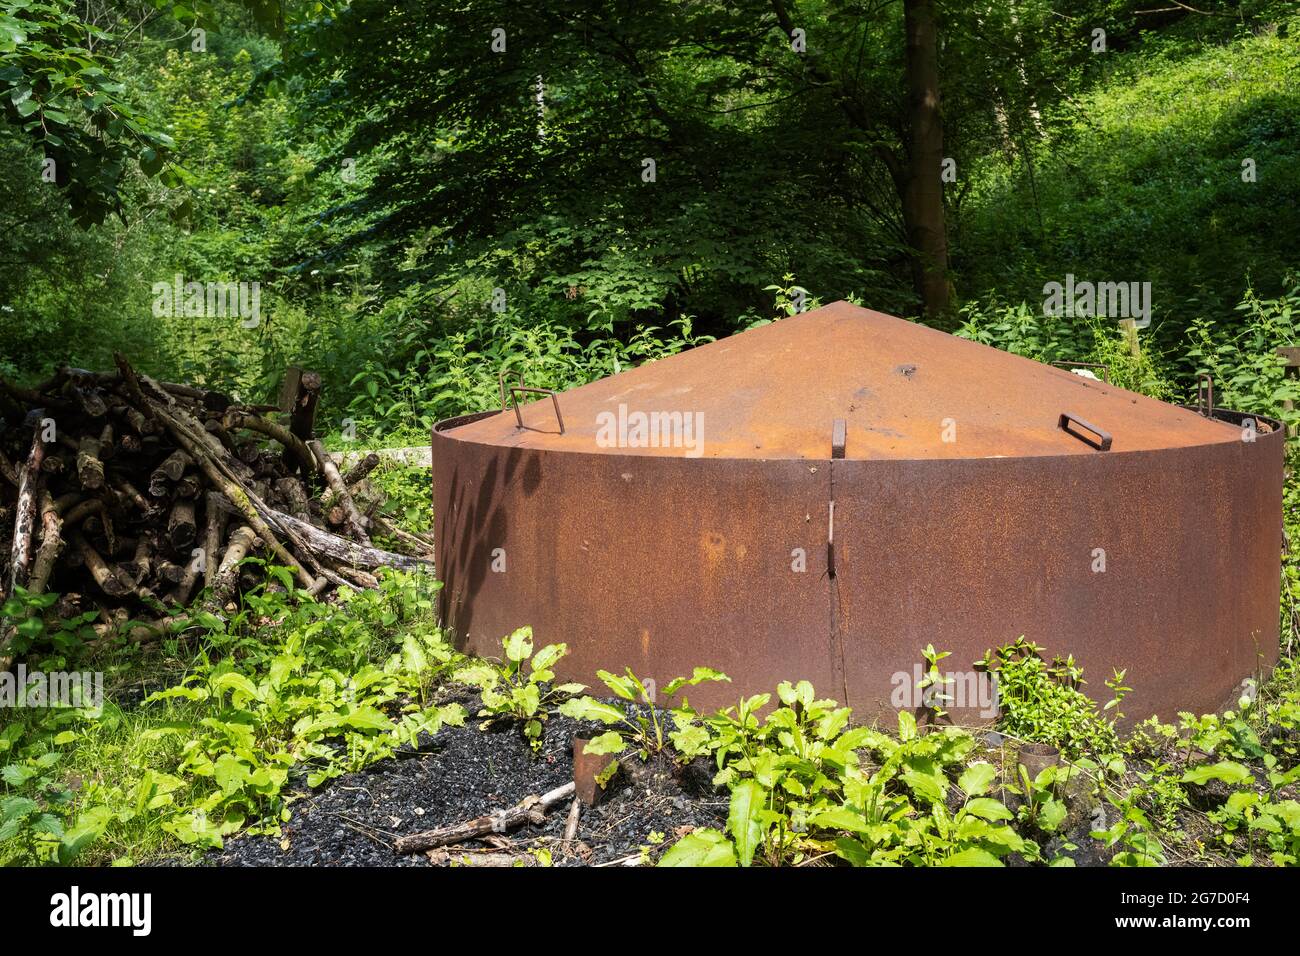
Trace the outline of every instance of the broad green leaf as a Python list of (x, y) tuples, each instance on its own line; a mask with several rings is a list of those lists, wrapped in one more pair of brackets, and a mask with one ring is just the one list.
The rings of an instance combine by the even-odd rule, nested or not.
[(608, 671), (600, 670), (597, 675), (616, 695), (626, 700), (634, 701), (638, 700), (635, 682), (627, 677), (615, 675)]
[(1049, 797), (1045, 802), (1039, 812), (1039, 825), (1045, 832), (1054, 832), (1066, 818), (1068, 814), (1067, 806), (1060, 800), (1054, 797)]
[(577, 720), (593, 720), (608, 724), (619, 723), (625, 720), (625, 714), (621, 709), (589, 697), (567, 699), (559, 707), (560, 713)]
[(1233, 786), (1240, 786), (1255, 782), (1253, 776), (1247, 768), (1241, 764), (1233, 761), (1221, 761), (1213, 764), (1199, 764), (1186, 771), (1180, 779), (1181, 782), (1202, 785), (1213, 779), (1221, 780)]
[(858, 813), (845, 806), (839, 806), (816, 811), (808, 816), (807, 822), (810, 827), (832, 830), (843, 830), (854, 832), (865, 833), (869, 829), (866, 820)]
[(235, 696), (240, 695), (251, 700), (260, 700), (257, 687), (249, 678), (239, 672), (227, 671), (211, 681), (211, 686), (215, 693), (219, 693), (223, 690), (228, 688), (232, 689), (232, 701)]
[(37, 775), (37, 769), (21, 764), (9, 764), (0, 769), (0, 778), (11, 787), (20, 787)]
[(373, 730), (380, 731), (391, 730), (394, 726), (392, 720), (383, 713), (372, 706), (366, 705), (354, 709), (343, 717), (343, 721), (347, 726), (360, 730)]
[(965, 770), (958, 779), (958, 786), (969, 796), (975, 797), (986, 793), (997, 776), (997, 770), (991, 763), (976, 763)]
[(597, 755), (606, 754), (617, 754), (622, 752), (626, 746), (624, 739), (620, 734), (614, 731), (609, 731), (588, 741), (584, 747), (584, 753)]
[(428, 660), (420, 641), (412, 634), (408, 634), (403, 641), (401, 650), (403, 665), (408, 674), (421, 674), (428, 668)]
[(731, 843), (723, 833), (713, 829), (701, 829), (689, 833), (670, 848), (660, 860), (658, 865), (662, 867), (737, 867), (736, 853)]
[(898, 724), (898, 736), (900, 741), (906, 742), (916, 738), (917, 734), (917, 725), (915, 717), (910, 712), (904, 711), (899, 711), (897, 716)]
[(971, 799), (965, 806), (965, 812), (989, 821), (1007, 820), (1013, 818), (1011, 811), (1000, 802), (994, 799), (985, 797)]
[(746, 779), (738, 783), (732, 790), (726, 830), (734, 839), (741, 866), (750, 867), (755, 852), (762, 841), (763, 829), (761, 813), (765, 806), (766, 792), (756, 780)]
[(943, 860), (941, 865), (945, 867), (1000, 867), (1005, 866), (997, 857), (985, 850), (978, 848), (968, 848)]
[(215, 782), (220, 786), (225, 793), (230, 794), (242, 789), (248, 781), (250, 774), (248, 766), (232, 754), (227, 753), (219, 756), (214, 764), (213, 773)]
[(515, 663), (519, 663), (531, 656), (533, 647), (531, 626), (524, 626), (514, 631), (504, 640), (503, 647), (507, 659)]
[(540, 649), (532, 656), (531, 665), (534, 672), (551, 670), (555, 663), (567, 655), (568, 649), (565, 643), (547, 645)]
[(691, 678), (679, 677), (670, 681), (664, 689), (664, 698), (671, 698), (682, 686), (695, 686), (707, 681), (721, 681), (730, 682), (730, 678), (726, 675), (711, 668), (703, 667), (695, 667)]
[(946, 795), (947, 783), (942, 772), (932, 761), (922, 758), (910, 758), (901, 775), (902, 779), (917, 796), (932, 804), (942, 804)]
[(493, 687), (500, 682), (500, 675), (497, 669), (486, 663), (478, 663), (457, 669), (451, 677), (455, 682), (483, 688)]

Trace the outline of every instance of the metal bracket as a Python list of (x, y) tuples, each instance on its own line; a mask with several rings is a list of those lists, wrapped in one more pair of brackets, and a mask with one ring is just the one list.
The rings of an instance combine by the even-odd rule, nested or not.
[(1054, 361), (1050, 363), (1053, 367), (1064, 368), (1075, 368), (1098, 369), (1102, 371), (1103, 380), (1106, 384), (1110, 384), (1110, 369), (1109, 365), (1101, 363), (1078, 362), (1070, 361)]
[[(1112, 436), (1107, 432), (1068, 412), (1062, 412), (1057, 425), (1069, 434), (1100, 451), (1109, 451), (1112, 443)], [(1071, 423), (1097, 436), (1096, 441), (1070, 428)]]
[(836, 460), (845, 458), (846, 436), (846, 422), (842, 419), (834, 419), (833, 424), (831, 448), (831, 459)]
[(558, 401), (557, 393), (553, 390), (518, 385), (508, 387), (516, 416), (518, 428), (522, 429), (526, 427), (523, 423), (517, 395), (522, 392), (550, 396), (562, 436), (566, 432)]
[(1213, 419), (1214, 415), (1214, 392), (1212, 375), (1208, 373), (1199, 373), (1197, 387), (1197, 411), (1205, 417)]
[[(504, 368), (499, 371), (498, 378), (500, 394), (501, 409), (504, 411), (507, 406), (505, 378), (509, 371), (508, 369)], [(524, 386), (524, 378), (523, 369), (517, 370), (517, 386)]]

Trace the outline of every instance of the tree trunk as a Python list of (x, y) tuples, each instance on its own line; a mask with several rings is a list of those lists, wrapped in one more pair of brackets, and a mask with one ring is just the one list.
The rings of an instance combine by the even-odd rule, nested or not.
[(948, 257), (941, 173), (943, 161), (943, 129), (940, 102), (937, 23), (934, 0), (905, 0), (906, 64), (905, 73), (907, 94), (909, 173), (902, 198), (904, 222), (909, 244), (913, 250), (913, 279), (927, 319), (945, 313), (949, 304), (947, 271)]

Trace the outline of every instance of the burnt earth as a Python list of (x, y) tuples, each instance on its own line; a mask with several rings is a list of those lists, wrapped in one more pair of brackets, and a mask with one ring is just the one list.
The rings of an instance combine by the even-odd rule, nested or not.
[[(426, 854), (398, 855), (391, 847), (397, 837), (460, 822), (512, 806), (527, 796), (543, 793), (572, 780), (572, 738), (590, 734), (589, 728), (558, 715), (546, 723), (541, 753), (534, 754), (515, 727), (483, 732), (471, 716), (464, 727), (445, 727), (431, 738), (422, 738), (419, 749), (378, 763), (364, 771), (342, 776), (313, 791), (300, 781), (290, 820), (282, 825), (280, 836), (240, 835), (227, 839), (224, 850), (206, 854), (199, 863), (222, 866), (431, 866)], [(525, 824), (508, 834), (509, 845), (494, 847), (476, 839), (448, 849), (453, 862), (477, 849), (517, 854), (530, 849), (547, 848), (555, 865), (602, 864), (636, 858), (647, 845), (654, 857), (689, 828), (723, 825), (728, 799), (707, 785), (708, 768), (678, 768), (665, 759), (642, 765), (632, 756), (594, 808), (583, 807), (576, 838), (571, 844), (562, 840), (570, 802), (554, 806), (542, 825)], [(663, 843), (653, 843), (651, 833), (663, 834)]]

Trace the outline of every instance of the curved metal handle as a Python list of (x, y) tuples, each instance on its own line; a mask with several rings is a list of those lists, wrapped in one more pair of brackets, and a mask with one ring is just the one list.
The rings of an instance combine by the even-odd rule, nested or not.
[(1106, 384), (1110, 384), (1110, 369), (1109, 365), (1101, 363), (1078, 362), (1070, 361), (1054, 361), (1050, 363), (1053, 367), (1066, 368), (1075, 368), (1100, 369), (1102, 372), (1103, 380)]
[(1214, 418), (1214, 396), (1213, 379), (1211, 373), (1200, 373), (1198, 377), (1197, 390), (1197, 412), (1208, 418)]
[(565, 432), (565, 428), (558, 402), (557, 394), (554, 390), (516, 385), (509, 388), (511, 398), (516, 416), (518, 428), (525, 429), (518, 401), (518, 393), (523, 392), (550, 396), (562, 436)]
[[(505, 378), (510, 369), (504, 368), (499, 371), (498, 377), (501, 406), (504, 411), (507, 406)], [(517, 371), (517, 386), (523, 386), (524, 382), (524, 374), (522, 369)]]
[[(1062, 412), (1058, 422), (1058, 427), (1087, 444), (1102, 452), (1110, 450), (1112, 442), (1112, 436), (1107, 432), (1068, 412)], [(1070, 428), (1071, 423), (1097, 436), (1096, 441)]]

